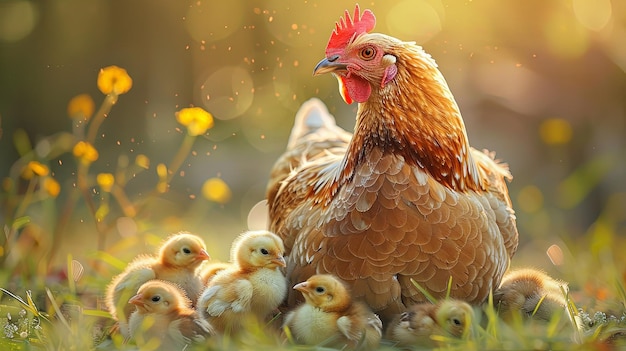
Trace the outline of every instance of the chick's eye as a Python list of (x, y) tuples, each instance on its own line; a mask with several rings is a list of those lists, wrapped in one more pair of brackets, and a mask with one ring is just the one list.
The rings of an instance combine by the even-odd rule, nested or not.
[(462, 324), (462, 323), (459, 319), (455, 318), (452, 319), (453, 324), (457, 325), (457, 326)]
[(182, 251), (186, 254), (190, 254), (191, 252), (192, 251), (188, 248), (183, 248)]
[(259, 251), (264, 255), (268, 255), (269, 253), (267, 249), (263, 248)]
[(161, 298), (159, 297), (161, 296), (153, 296), (151, 300), (154, 302), (159, 302)]
[(319, 286), (318, 287), (317, 286), (315, 290), (317, 293), (321, 293), (320, 294), (325, 292), (325, 291), (324, 287)]
[(361, 50), (359, 53), (360, 57), (365, 60), (370, 60), (374, 58), (376, 54), (376, 50), (372, 47), (371, 46), (367, 46), (362, 49)]

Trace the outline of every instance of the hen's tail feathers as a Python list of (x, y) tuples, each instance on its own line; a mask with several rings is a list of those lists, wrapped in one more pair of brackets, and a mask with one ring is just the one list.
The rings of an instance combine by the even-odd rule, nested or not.
[(346, 132), (337, 126), (335, 120), (334, 116), (330, 114), (325, 104), (320, 100), (316, 98), (311, 98), (302, 104), (295, 117), (294, 126), (292, 129), (289, 139), (287, 149), (293, 149), (297, 143), (307, 135), (322, 129), (327, 130), (332, 134), (338, 134), (343, 136)]

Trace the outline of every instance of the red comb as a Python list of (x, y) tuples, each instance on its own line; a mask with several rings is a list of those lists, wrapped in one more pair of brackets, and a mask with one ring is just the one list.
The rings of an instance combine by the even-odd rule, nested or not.
[(362, 14), (360, 12), (360, 8), (358, 4), (356, 4), (353, 18), (350, 17), (350, 13), (346, 9), (344, 15), (339, 22), (336, 22), (336, 27), (330, 38), (326, 48), (326, 57), (330, 56), (339, 50), (343, 50), (348, 43), (356, 36), (370, 31), (374, 28), (376, 21), (374, 14), (368, 9), (364, 10)]

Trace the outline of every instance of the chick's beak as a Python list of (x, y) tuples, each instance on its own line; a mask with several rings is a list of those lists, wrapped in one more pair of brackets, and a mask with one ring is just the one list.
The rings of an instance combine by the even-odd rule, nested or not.
[(347, 64), (339, 62), (338, 63), (339, 55), (334, 55), (330, 57), (325, 58), (318, 63), (314, 69), (313, 76), (322, 74), (327, 73), (342, 71), (347, 71)]
[(297, 284), (292, 288), (294, 289), (304, 293), (304, 292), (308, 291), (308, 286), (307, 282), (302, 282)]
[(144, 304), (142, 300), (143, 300), (143, 295), (139, 294), (138, 294), (136, 295), (135, 295), (129, 299), (128, 303), (140, 306), (143, 306)]
[(197, 257), (198, 260), (209, 260), (210, 258), (210, 256), (206, 250), (203, 249), (198, 252)]
[(271, 261), (279, 266), (286, 267), (286, 262), (283, 256), (280, 255), (278, 256)]

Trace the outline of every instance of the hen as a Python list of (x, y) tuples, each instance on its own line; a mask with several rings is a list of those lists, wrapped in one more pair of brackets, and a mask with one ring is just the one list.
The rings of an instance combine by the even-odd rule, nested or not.
[(286, 279), (280, 269), (285, 266), (284, 253), (284, 247), (281, 239), (273, 233), (262, 230), (260, 231), (249, 231), (242, 234), (233, 242), (231, 253), (232, 267), (221, 270), (208, 280), (208, 284), (198, 300), (197, 309), (220, 333), (233, 334), (243, 329), (245, 325), (264, 321), (284, 300), (287, 290)]
[[(375, 25), (375, 17), (369, 9), (361, 13), (358, 4), (352, 19), (347, 11), (333, 32), (326, 48), (326, 57), (315, 67), (314, 74), (331, 73), (338, 78), (341, 93), (346, 103), (359, 102), (354, 133), (351, 137), (338, 127), (323, 106), (315, 107), (317, 101), (311, 101), (299, 112), (286, 151), (275, 164), (268, 184), (269, 228), (283, 238), (288, 256), (287, 276), (291, 284), (307, 280), (311, 275), (326, 273), (336, 275), (348, 284), (357, 298), (362, 298), (386, 321), (405, 310), (405, 306), (427, 300), (411, 281), (412, 278), (437, 298), (443, 298), (451, 278), (451, 297), (478, 304), (484, 301), (491, 290), (497, 287), (517, 248), (518, 234), (505, 180), (511, 178), (507, 167), (495, 161), (490, 153), (478, 151), (470, 147), (459, 109), (443, 77), (432, 58), (413, 42), (405, 42), (383, 34), (369, 33)], [(290, 306), (295, 306), (299, 297), (291, 291), (288, 300)]]
[(200, 316), (195, 310), (190, 307), (191, 302), (179, 287), (167, 281), (153, 280), (142, 285), (134, 296), (129, 299), (129, 304), (136, 306), (136, 311), (132, 313), (129, 319), (129, 332), (141, 350), (161, 350), (165, 351), (185, 349), (187, 345), (204, 341), (208, 337), (214, 334), (214, 330), (209, 323)]
[(306, 302), (297, 307), (285, 315), (284, 326), (288, 327), (296, 342), (311, 345), (332, 345), (340, 348), (361, 349), (373, 350), (377, 348), (381, 339), (382, 331), (382, 324), (378, 316), (372, 313), (369, 308), (360, 302), (352, 300), (350, 293), (344, 284), (332, 275), (314, 275), (304, 282), (296, 284), (293, 288), (302, 293)]
[(110, 313), (119, 323), (120, 331), (124, 336), (128, 336), (128, 317), (135, 308), (127, 303), (130, 297), (134, 295), (142, 284), (151, 280), (156, 279), (171, 281), (179, 285), (194, 303), (202, 291), (203, 284), (197, 270), (201, 263), (210, 258), (203, 241), (200, 237), (189, 233), (179, 233), (171, 236), (160, 246), (158, 255), (140, 255), (130, 262), (122, 273), (114, 277), (107, 288), (105, 302)]

